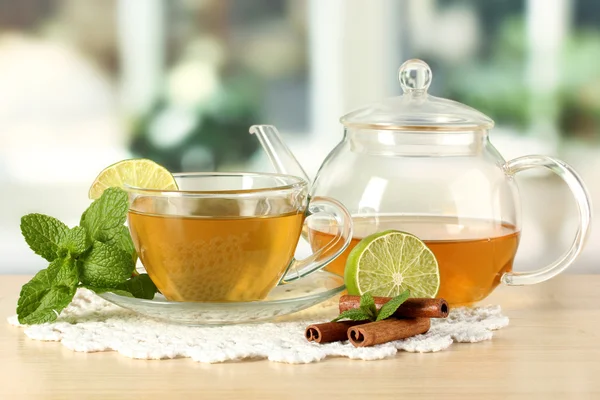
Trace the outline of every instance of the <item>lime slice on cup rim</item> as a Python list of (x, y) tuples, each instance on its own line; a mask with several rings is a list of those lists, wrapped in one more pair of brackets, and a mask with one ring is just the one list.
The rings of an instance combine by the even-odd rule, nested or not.
[(438, 263), (434, 255), (424, 242), (412, 234), (394, 230), (389, 230), (369, 235), (359, 242), (350, 253), (347, 260), (344, 277), (349, 295), (361, 295), (367, 292), (374, 296), (395, 297), (406, 290), (410, 290), (410, 297), (434, 298), (438, 293), (440, 282)]
[(113, 164), (101, 171), (94, 181), (89, 190), (88, 197), (93, 200), (99, 198), (105, 189), (112, 187), (124, 187), (125, 184), (136, 187), (148, 189), (169, 190), (178, 190), (178, 186), (173, 176), (167, 169), (151, 160), (145, 159), (128, 159)]

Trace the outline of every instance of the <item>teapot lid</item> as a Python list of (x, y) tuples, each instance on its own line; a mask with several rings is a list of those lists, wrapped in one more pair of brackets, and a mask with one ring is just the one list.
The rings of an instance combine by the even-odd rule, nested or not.
[(423, 60), (413, 59), (403, 63), (399, 70), (399, 80), (403, 91), (402, 95), (386, 99), (380, 102), (368, 105), (353, 111), (343, 116), (339, 121), (346, 127), (381, 130), (436, 130), (453, 131), (490, 129), (494, 124), (493, 120), (484, 114), (472, 108), (458, 102), (442, 98), (435, 97), (427, 93), (432, 79), (432, 73), (430, 68)]

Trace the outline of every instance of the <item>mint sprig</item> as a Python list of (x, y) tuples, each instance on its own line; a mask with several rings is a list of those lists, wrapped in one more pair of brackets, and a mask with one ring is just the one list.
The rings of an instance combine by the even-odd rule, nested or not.
[(85, 256), (80, 261), (80, 281), (85, 285), (91, 287), (116, 288), (119, 284), (124, 282), (131, 277), (135, 266), (132, 259), (131, 255), (112, 244), (95, 241)]
[(59, 244), (65, 240), (69, 229), (65, 224), (55, 218), (40, 214), (28, 214), (21, 218), (21, 231), (28, 245), (34, 252), (50, 262), (59, 257)]
[(388, 301), (378, 310), (377, 310), (373, 296), (368, 293), (363, 294), (360, 299), (360, 304), (359, 308), (347, 310), (341, 313), (339, 316), (332, 320), (333, 323), (343, 319), (347, 319), (355, 321), (362, 321), (366, 320), (373, 321), (378, 321), (386, 319), (392, 316), (399, 307), (401, 305), (409, 298), (410, 294), (409, 290), (405, 290), (404, 292)]
[(104, 242), (121, 233), (121, 228), (126, 220), (128, 208), (128, 195), (124, 190), (117, 188), (109, 188), (103, 192), (102, 196), (93, 202), (89, 207), (82, 215), (79, 225), (85, 228), (87, 235), (90, 240)]
[(65, 307), (69, 305), (78, 287), (84, 287), (99, 293), (110, 291), (120, 294), (147, 299), (152, 299), (157, 290), (147, 274), (136, 275), (134, 271), (137, 256), (130, 235), (124, 224), (128, 208), (128, 196), (124, 190), (117, 188), (109, 188), (82, 214), (80, 226), (69, 229), (64, 223), (52, 217), (40, 214), (25, 215), (21, 220), (21, 231), (30, 248), (51, 263), (48, 267), (40, 271), (27, 283), (22, 287), (17, 306), (18, 322), (25, 324), (36, 324), (54, 321)]
[(409, 298), (410, 294), (409, 290), (405, 290), (404, 292), (397, 296), (393, 298), (383, 305), (378, 312), (377, 316), (376, 321), (379, 321), (391, 317), (399, 307), (401, 305)]
[(60, 311), (69, 304), (75, 294), (77, 281), (72, 278), (77, 274), (76, 267), (73, 262), (63, 259), (55, 259), (49, 266), (49, 267), (38, 272), (31, 281), (27, 283), (22, 287), (20, 297), (18, 302), (17, 311), (20, 323), (27, 324), (31, 324), (48, 322), (57, 318), (56, 310)]

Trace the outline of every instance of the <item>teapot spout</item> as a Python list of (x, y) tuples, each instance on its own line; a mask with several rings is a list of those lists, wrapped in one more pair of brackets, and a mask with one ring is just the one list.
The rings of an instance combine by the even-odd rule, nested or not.
[(263, 148), (266, 152), (272, 164), (279, 173), (300, 177), (310, 183), (310, 180), (302, 167), (298, 162), (291, 151), (282, 140), (278, 130), (273, 125), (254, 125), (250, 127), (249, 132), (257, 136)]

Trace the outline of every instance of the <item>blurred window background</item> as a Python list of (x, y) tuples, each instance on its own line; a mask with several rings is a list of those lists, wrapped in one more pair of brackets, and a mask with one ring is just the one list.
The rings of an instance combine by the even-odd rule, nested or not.
[[(254, 123), (276, 124), (307, 171), (314, 176), (324, 157), (343, 136), (338, 118), (356, 106), (400, 93), (396, 70), (405, 59), (419, 57), (430, 63), (434, 76), (431, 94), (452, 98), (485, 112), (497, 122), (490, 138), (506, 159), (533, 153), (555, 155), (572, 164), (585, 179), (593, 199), (600, 202), (600, 2), (593, 0), (117, 0), (0, 0), (0, 182), (2, 189), (0, 213), (0, 273), (31, 273), (44, 266), (43, 261), (30, 252), (19, 234), (19, 217), (29, 212), (48, 213), (74, 226), (88, 203), (87, 190), (97, 173), (109, 164), (127, 157), (149, 157), (173, 171), (249, 170), (267, 171), (271, 169), (247, 128)], [(519, 180), (523, 201), (523, 237), (515, 269), (536, 268), (558, 256), (568, 246), (575, 229), (574, 205), (565, 186), (552, 175), (532, 173)], [(600, 257), (599, 235), (594, 233), (574, 272), (594, 272), (594, 260)]]

